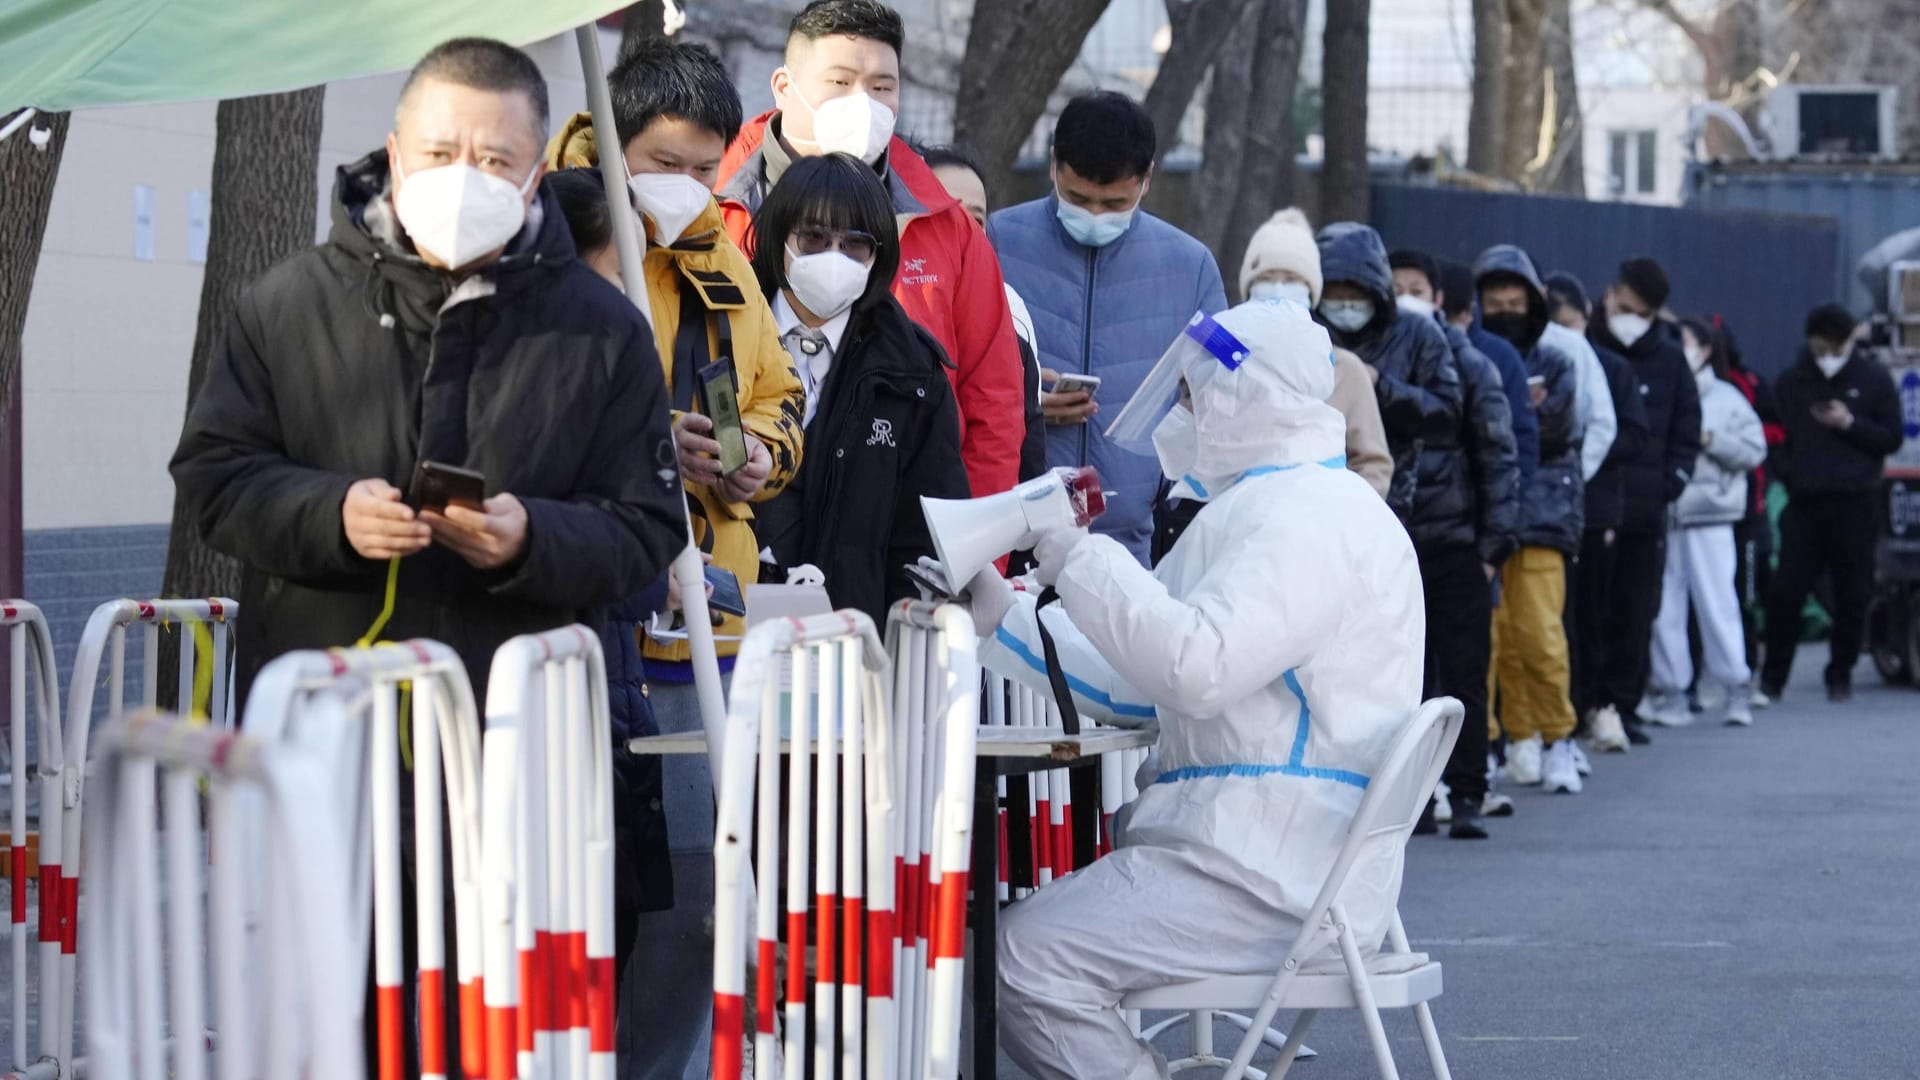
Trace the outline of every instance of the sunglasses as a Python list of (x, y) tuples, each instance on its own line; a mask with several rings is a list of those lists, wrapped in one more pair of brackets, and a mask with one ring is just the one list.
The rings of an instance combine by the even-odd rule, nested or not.
[(871, 234), (856, 230), (835, 230), (814, 226), (802, 226), (791, 231), (790, 241), (796, 253), (802, 256), (813, 255), (835, 250), (862, 264), (870, 262), (880, 247), (880, 241)]

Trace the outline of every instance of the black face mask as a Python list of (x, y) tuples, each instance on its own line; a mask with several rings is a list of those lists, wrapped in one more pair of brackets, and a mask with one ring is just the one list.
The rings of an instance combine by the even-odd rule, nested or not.
[(1526, 314), (1511, 312), (1482, 314), (1482, 325), (1490, 332), (1512, 343), (1518, 344), (1530, 331), (1530, 320)]

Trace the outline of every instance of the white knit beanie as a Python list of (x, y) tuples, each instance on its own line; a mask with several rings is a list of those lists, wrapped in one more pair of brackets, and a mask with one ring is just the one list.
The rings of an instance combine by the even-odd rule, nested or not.
[(1286, 270), (1297, 274), (1307, 282), (1313, 306), (1318, 306), (1323, 284), (1319, 252), (1308, 218), (1297, 208), (1289, 207), (1278, 212), (1256, 230), (1250, 239), (1243, 260), (1240, 278), (1240, 294), (1244, 298), (1257, 278), (1270, 270)]

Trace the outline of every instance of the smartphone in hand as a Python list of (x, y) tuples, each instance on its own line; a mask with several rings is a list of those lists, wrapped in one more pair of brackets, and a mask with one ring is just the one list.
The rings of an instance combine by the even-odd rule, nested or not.
[(1100, 376), (1077, 373), (1065, 373), (1060, 375), (1049, 389), (1051, 393), (1060, 394), (1079, 393), (1083, 392), (1092, 395), (1097, 391), (1103, 381)]
[(719, 457), (722, 474), (730, 475), (747, 464), (749, 457), (737, 396), (737, 383), (733, 361), (729, 356), (695, 372), (696, 388), (702, 413), (714, 423), (712, 437), (722, 447)]
[(432, 461), (422, 461), (417, 465), (407, 499), (416, 509), (444, 512), (450, 505), (480, 513), (485, 497), (485, 479), (482, 473), (460, 467)]

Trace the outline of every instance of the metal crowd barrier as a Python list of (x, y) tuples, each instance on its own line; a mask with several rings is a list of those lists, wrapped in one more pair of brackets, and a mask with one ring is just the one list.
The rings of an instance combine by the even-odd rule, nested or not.
[[(27, 803), (31, 786), (38, 780), (41, 825), (39, 878), (40, 910), (38, 962), (42, 984), (60, 969), (59, 864), (62, 755), (58, 686), (52, 642), (44, 616), (35, 605), (18, 600), (0, 602), (0, 625), (8, 629), (10, 666), (10, 789), (10, 873), (11, 958), (9, 989), (11, 996), (10, 1068), (32, 1074), (37, 1061), (29, 1052), (28, 990), (29, 958), (28, 889), (29, 876)], [(40, 1022), (39, 1064), (50, 1065), (55, 1061), (58, 1025), (49, 1023), (43, 1007)], [(28, 734), (31, 722), (37, 729), (37, 778), (29, 767)], [(30, 722), (27, 709), (29, 682), (33, 687), (34, 714)]]

